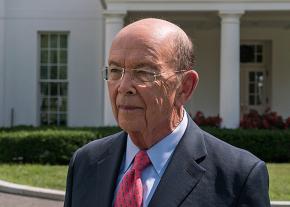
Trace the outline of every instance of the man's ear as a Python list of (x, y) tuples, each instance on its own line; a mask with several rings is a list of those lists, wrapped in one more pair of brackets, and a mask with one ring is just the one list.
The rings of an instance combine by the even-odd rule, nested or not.
[(190, 71), (187, 71), (183, 74), (180, 85), (177, 90), (176, 98), (175, 102), (177, 105), (178, 106), (183, 106), (190, 98), (192, 94), (197, 86), (199, 79), (198, 73), (197, 72), (193, 70), (188, 70)]

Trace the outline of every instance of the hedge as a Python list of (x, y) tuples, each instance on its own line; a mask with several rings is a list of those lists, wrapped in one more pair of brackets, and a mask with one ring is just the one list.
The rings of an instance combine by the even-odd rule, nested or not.
[(204, 130), (226, 142), (238, 147), (245, 149), (249, 151), (258, 157), (266, 162), (276, 162), (280, 163), (285, 162), (290, 162), (290, 129), (284, 130), (280, 130), (258, 129), (230, 129), (208, 128), (204, 128)]
[(97, 128), (99, 129), (89, 128), (43, 128), (21, 127), (10, 129), (0, 129), (0, 162), (5, 163), (12, 163), (16, 162), (27, 163), (37, 163), (60, 164), (68, 164), (69, 161), (74, 151), (85, 144), (91, 141), (111, 134), (121, 130), (117, 127)]
[[(108, 135), (121, 130), (116, 127), (88, 128), (47, 128), (19, 127), (18, 128), (6, 129), (0, 129), (0, 162), (5, 163), (33, 163), (64, 164), (68, 164), (70, 158), (75, 150), (81, 146), (91, 141)], [(204, 130), (225, 141), (235, 146), (248, 150), (266, 162), (290, 162), (290, 130), (277, 130), (233, 129), (222, 129), (210, 127), (204, 127)]]

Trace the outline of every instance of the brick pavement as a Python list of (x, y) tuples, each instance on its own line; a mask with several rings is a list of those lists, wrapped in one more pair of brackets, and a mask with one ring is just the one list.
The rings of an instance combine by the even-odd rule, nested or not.
[(3, 193), (0, 192), (0, 207), (63, 207), (63, 201), (57, 201), (44, 199), (29, 197), (11, 194)]

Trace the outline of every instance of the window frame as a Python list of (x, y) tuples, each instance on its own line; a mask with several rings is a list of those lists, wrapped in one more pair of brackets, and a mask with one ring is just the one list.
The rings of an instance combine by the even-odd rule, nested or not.
[[(265, 59), (265, 44), (262, 42), (244, 42), (240, 44), (240, 64), (247, 65), (264, 65), (266, 60)], [(241, 57), (241, 47), (244, 46), (253, 46), (255, 47), (254, 56), (255, 61), (251, 62), (242, 62)], [(261, 62), (257, 62), (257, 57), (259, 54), (262, 58), (262, 61)], [(261, 46), (262, 50), (261, 52), (257, 52), (257, 49), (255, 49), (259, 46)]]
[[(68, 108), (69, 104), (68, 100), (69, 94), (69, 82), (68, 78), (69, 64), (69, 47), (70, 31), (38, 31), (37, 37), (38, 41), (38, 60), (37, 58), (38, 65), (37, 69), (38, 73), (38, 101), (37, 108), (38, 106), (37, 115), (37, 121), (39, 126), (48, 126), (52, 125), (57, 126), (67, 126), (68, 122)], [(51, 95), (48, 88), (46, 96), (42, 94), (42, 83), (52, 84), (51, 85), (47, 87), (50, 88), (53, 83), (56, 85), (57, 89), (56, 95)], [(60, 99), (63, 102), (65, 110), (61, 110), (62, 105), (57, 103), (59, 100), (54, 101), (57, 105), (57, 109), (54, 111), (50, 103), (52, 99)], [(47, 47), (42, 47), (42, 35), (48, 35)], [(51, 38), (55, 34), (57, 39), (56, 47), (51, 47)], [(50, 56), (52, 51), (56, 51), (57, 57), (56, 62), (52, 62)], [(48, 51), (47, 60), (46, 62), (42, 62), (42, 51)], [(63, 50), (66, 53), (65, 62), (60, 63), (60, 55)], [(46, 98), (48, 101), (47, 111), (42, 109), (42, 102)], [(56, 67), (56, 78), (52, 78), (51, 73), (51, 67)], [(65, 35), (66, 45), (65, 43), (66, 48), (61, 45), (61, 35)], [(61, 94), (60, 84), (65, 84), (65, 88), (66, 94), (64, 95)], [(48, 120), (46, 124), (42, 122), (42, 114), (46, 114)], [(46, 76), (42, 76), (42, 67), (47, 67)], [(49, 121), (50, 122), (52, 116), (56, 116), (55, 123), (50, 125)], [(61, 75), (61, 67), (65, 67), (65, 77)]]

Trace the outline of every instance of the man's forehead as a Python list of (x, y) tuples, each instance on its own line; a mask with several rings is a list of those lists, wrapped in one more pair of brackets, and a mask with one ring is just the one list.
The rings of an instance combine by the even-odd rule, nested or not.
[(154, 24), (155, 20), (154, 18), (151, 26), (147, 22), (151, 22), (151, 18), (150, 20), (142, 20), (137, 23), (134, 23), (125, 27), (117, 34), (112, 43), (109, 56), (109, 64), (113, 61), (119, 63), (125, 67), (127, 64), (131, 66), (134, 63), (140, 61), (140, 57), (148, 62), (157, 64), (163, 59), (167, 59), (170, 54), (173, 47), (173, 40), (175, 36), (177, 31), (177, 26), (176, 28), (170, 23), (169, 27), (167, 21), (164, 26), (161, 26), (160, 22), (161, 21), (157, 20), (158, 24)]
[(149, 59), (153, 61), (153, 59), (157, 59), (160, 53), (166, 46), (167, 45), (162, 45), (161, 42), (156, 42), (152, 39), (144, 39), (146, 38), (136, 36), (134, 37), (126, 36), (128, 37), (116, 39), (116, 41), (114, 41), (110, 50), (110, 59), (115, 59), (134, 58), (138, 57), (138, 58), (142, 57), (145, 59)]
[(142, 33), (136, 32), (132, 33), (122, 33), (117, 35), (114, 40), (113, 40), (111, 49), (115, 49), (113, 50), (120, 49), (140, 49), (158, 47), (160, 42), (158, 39), (151, 34)]
[(151, 52), (147, 51), (143, 48), (144, 49), (136, 48), (132, 48), (128, 49), (116, 49), (111, 50), (109, 58), (109, 64), (113, 64), (124, 67), (131, 67), (150, 66), (157, 66), (159, 62), (158, 55), (155, 54)]

